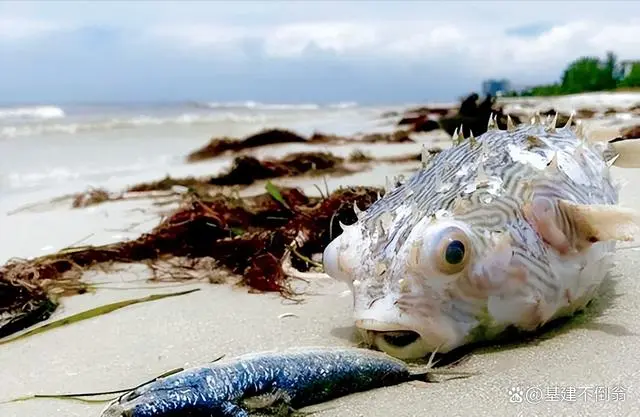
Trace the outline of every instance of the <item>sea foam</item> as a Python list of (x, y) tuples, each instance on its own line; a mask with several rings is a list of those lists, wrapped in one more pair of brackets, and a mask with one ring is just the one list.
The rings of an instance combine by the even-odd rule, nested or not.
[(115, 118), (88, 122), (66, 123), (24, 123), (0, 126), (0, 139), (37, 135), (54, 134), (73, 134), (85, 132), (93, 132), (170, 125), (176, 126), (185, 125), (202, 125), (228, 122), (245, 123), (264, 123), (272, 119), (266, 114), (246, 114), (220, 113), (207, 115), (186, 113), (180, 115), (168, 117), (156, 117), (143, 115), (126, 118)]
[(238, 109), (261, 110), (318, 110), (323, 108), (336, 109), (340, 109), (356, 107), (358, 104), (354, 101), (333, 103), (327, 105), (323, 105), (312, 103), (293, 104), (279, 103), (265, 103), (249, 100), (248, 101), (236, 102), (218, 102), (196, 103), (194, 104), (198, 107), (202, 107), (214, 109)]
[(29, 107), (0, 107), (0, 120), (5, 119), (56, 119), (65, 117), (65, 113), (62, 108), (53, 106), (31, 106)]

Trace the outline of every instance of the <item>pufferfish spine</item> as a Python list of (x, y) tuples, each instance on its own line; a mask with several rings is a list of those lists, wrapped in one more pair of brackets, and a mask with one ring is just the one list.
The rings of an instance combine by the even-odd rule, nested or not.
[(353, 294), (355, 322), (366, 342), (400, 358), (420, 357), (434, 351), (445, 352), (465, 344), (496, 337), (509, 327), (530, 331), (555, 318), (570, 315), (584, 307), (597, 293), (597, 289), (609, 272), (616, 242), (633, 239), (640, 230), (639, 214), (618, 205), (618, 189), (609, 176), (609, 166), (640, 168), (640, 141), (587, 142), (580, 126), (573, 131), (573, 113), (563, 127), (557, 127), (557, 114), (544, 120), (536, 113), (528, 123), (516, 126), (508, 116), (506, 130), (499, 129), (496, 116), (492, 114), (487, 123), (487, 132), (477, 137), (461, 138), (462, 126), (452, 135), (454, 145), (429, 158), (423, 151), (422, 168), (402, 183), (394, 183), (387, 193), (363, 212), (356, 211), (358, 220), (328, 245), (324, 252), (323, 263), (328, 274), (347, 283)]

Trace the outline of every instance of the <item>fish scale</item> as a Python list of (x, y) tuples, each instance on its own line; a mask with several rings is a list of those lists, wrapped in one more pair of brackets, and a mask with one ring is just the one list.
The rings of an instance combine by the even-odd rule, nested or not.
[(195, 367), (172, 374), (148, 383), (131, 391), (109, 404), (102, 413), (101, 417), (171, 417), (180, 416), (203, 417), (246, 417), (259, 413), (269, 413), (274, 407), (277, 411), (283, 406), (285, 415), (298, 408), (319, 403), (353, 393), (413, 381), (429, 381), (428, 366), (422, 368), (426, 371), (411, 370), (406, 363), (383, 353), (361, 348), (306, 347), (243, 355), (233, 359)]
[[(618, 188), (611, 180), (609, 166), (640, 167), (640, 142), (589, 143), (582, 136), (581, 128), (572, 129), (570, 120), (565, 127), (556, 127), (557, 116), (543, 121), (535, 115), (530, 124), (514, 126), (509, 118), (506, 131), (498, 129), (494, 117), (490, 118), (487, 132), (477, 137), (462, 138), (456, 131), (453, 146), (423, 160), (422, 168), (404, 182), (389, 190), (365, 211), (356, 213), (358, 220), (344, 229), (325, 249), (323, 263), (328, 274), (347, 283), (353, 295), (355, 320), (365, 339), (387, 353), (403, 358), (422, 356), (435, 350), (447, 351), (482, 338), (487, 334), (498, 335), (508, 327), (532, 330), (555, 318), (575, 312), (594, 296), (594, 288), (606, 278), (617, 241), (630, 240), (640, 226), (637, 213), (618, 206)], [(406, 346), (390, 345), (384, 337), (390, 333), (416, 334), (415, 340)], [(455, 240), (463, 252), (461, 260), (447, 258), (447, 249)]]

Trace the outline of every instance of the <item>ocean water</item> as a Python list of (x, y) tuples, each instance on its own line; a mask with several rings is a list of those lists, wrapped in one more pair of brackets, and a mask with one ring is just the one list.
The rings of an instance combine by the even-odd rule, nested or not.
[(168, 174), (176, 175), (205, 174), (208, 166), (200, 164), (186, 164), (185, 155), (207, 143), (213, 137), (228, 136), (240, 138), (266, 128), (287, 128), (304, 135), (311, 135), (314, 131), (347, 135), (363, 132), (388, 131), (393, 129), (394, 120), (380, 118), (382, 113), (392, 110), (401, 110), (404, 106), (363, 107), (353, 103), (340, 103), (324, 106), (312, 104), (294, 105), (245, 102), (241, 103), (205, 103), (104, 105), (72, 105), (0, 106), (0, 200), (12, 197), (31, 195), (52, 196), (83, 190), (90, 186), (122, 187), (135, 182), (160, 178)]

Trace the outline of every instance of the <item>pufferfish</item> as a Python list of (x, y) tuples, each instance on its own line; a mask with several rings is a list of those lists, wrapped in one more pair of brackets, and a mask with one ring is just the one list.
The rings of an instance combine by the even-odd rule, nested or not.
[(358, 219), (354, 224), (343, 226), (343, 232), (328, 245), (322, 255), (326, 274), (347, 283), (352, 294), (355, 324), (366, 344), (402, 359), (421, 358), (435, 351), (443, 353), (472, 342), (491, 340), (509, 328), (531, 331), (556, 318), (569, 316), (582, 309), (597, 295), (598, 288), (610, 272), (617, 242), (633, 240), (640, 229), (640, 217), (636, 211), (618, 205), (619, 186), (610, 178), (610, 166), (640, 168), (640, 141), (588, 142), (570, 120), (564, 127), (556, 127), (557, 116), (544, 121), (537, 115), (528, 123), (515, 126), (509, 118), (506, 130), (499, 130), (495, 118), (490, 118), (487, 132), (476, 138), (454, 134), (454, 145), (429, 159), (423, 157), (423, 167), (408, 179), (388, 191), (365, 211), (355, 208)]

